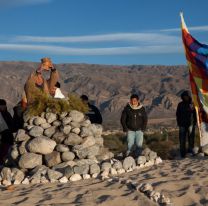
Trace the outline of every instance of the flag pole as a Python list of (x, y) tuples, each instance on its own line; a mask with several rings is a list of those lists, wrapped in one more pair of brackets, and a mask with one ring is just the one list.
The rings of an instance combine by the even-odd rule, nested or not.
[[(199, 133), (200, 142), (200, 146), (203, 146), (201, 145), (202, 141), (202, 134), (200, 124), (199, 118), (199, 114), (198, 107), (194, 105), (196, 113), (197, 122)], [(185, 29), (189, 34), (188, 28), (187, 27), (183, 16), (183, 12), (181, 10), (180, 14), (181, 20), (181, 29)], [(190, 66), (188, 60), (187, 62), (188, 66), (188, 67), (190, 71)], [(186, 53), (185, 46), (183, 45), (184, 47), (184, 51), (186, 55)], [(192, 100), (193, 98), (193, 93), (192, 95)]]

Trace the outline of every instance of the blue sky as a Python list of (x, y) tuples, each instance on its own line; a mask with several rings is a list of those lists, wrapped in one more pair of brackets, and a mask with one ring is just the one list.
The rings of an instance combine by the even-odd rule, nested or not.
[(208, 0), (104, 0), (0, 0), (0, 23), (1, 27), (0, 38), (0, 61), (33, 61), (38, 62), (43, 56), (50, 56), (55, 63), (80, 63), (113, 64), (127, 65), (136, 64), (154, 64), (171, 65), (186, 64), (181, 40), (179, 11), (183, 11), (186, 23), (191, 33), (201, 42), (208, 44)]

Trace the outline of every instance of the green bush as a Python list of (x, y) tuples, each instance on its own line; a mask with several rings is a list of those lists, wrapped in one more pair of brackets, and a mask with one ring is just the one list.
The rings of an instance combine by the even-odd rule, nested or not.
[(39, 115), (43, 112), (52, 112), (58, 114), (62, 113), (63, 112), (69, 112), (73, 110), (75, 110), (85, 113), (89, 110), (88, 105), (84, 104), (80, 98), (74, 94), (68, 95), (68, 98), (64, 99), (60, 99), (51, 97), (48, 95), (44, 93), (39, 92), (34, 98), (34, 100), (32, 104), (28, 106), (28, 107), (27, 111), (30, 116), (34, 116)]

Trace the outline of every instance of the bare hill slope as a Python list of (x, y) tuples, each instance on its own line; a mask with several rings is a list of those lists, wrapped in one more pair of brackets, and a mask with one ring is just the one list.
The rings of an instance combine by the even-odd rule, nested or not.
[[(177, 105), (180, 100), (180, 94), (182, 90), (189, 88), (188, 75), (188, 70), (186, 66), (144, 66), (140, 65), (124, 66), (110, 66), (102, 65), (80, 64), (58, 64), (57, 68), (60, 72), (62, 89), (65, 94), (73, 92), (79, 94), (87, 94), (101, 110), (104, 118), (104, 126), (107, 128), (118, 128), (120, 125), (119, 121), (121, 112), (124, 106), (128, 101), (130, 93), (135, 92), (139, 94), (142, 102), (145, 106), (152, 123), (159, 125), (164, 124), (171, 125), (175, 117), (175, 112)], [(16, 104), (21, 97), (23, 86), (30, 72), (35, 69), (38, 65), (37, 63), (25, 62), (0, 62), (1, 97), (6, 99), (10, 108)]]

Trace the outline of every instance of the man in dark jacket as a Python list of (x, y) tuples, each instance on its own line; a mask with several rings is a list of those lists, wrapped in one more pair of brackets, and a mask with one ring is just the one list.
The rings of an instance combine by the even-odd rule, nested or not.
[(7, 107), (6, 102), (4, 99), (0, 99), (0, 134), (1, 138), (0, 151), (0, 164), (3, 164), (5, 158), (9, 150), (9, 149), (13, 143), (13, 136), (12, 132), (14, 131), (14, 126), (12, 117), (8, 111), (7, 112)]
[(181, 94), (181, 98), (182, 100), (178, 105), (176, 113), (177, 123), (179, 127), (179, 133), (180, 149), (181, 157), (184, 158), (186, 154), (186, 138), (188, 135), (188, 152), (191, 153), (194, 147), (195, 129), (196, 123), (197, 121), (196, 116), (196, 112), (192, 103), (192, 100), (190, 95), (188, 91), (185, 91)]
[(89, 109), (89, 111), (85, 114), (89, 119), (92, 122), (90, 123), (102, 124), (102, 117), (100, 112), (97, 107), (89, 103), (89, 100), (87, 96), (85, 95), (81, 95), (81, 97), (80, 97), (83, 102), (88, 105)]
[(126, 155), (128, 156), (130, 153), (134, 144), (136, 143), (138, 153), (139, 155), (142, 149), (143, 139), (143, 133), (146, 128), (147, 122), (147, 115), (145, 109), (139, 101), (139, 98), (137, 94), (132, 94), (130, 98), (130, 101), (124, 109), (121, 116), (121, 122), (123, 129), (124, 132), (127, 132), (127, 136), (128, 148)]
[(17, 104), (13, 109), (13, 118), (14, 128), (14, 132), (16, 132), (19, 130), (17, 129), (22, 129), (23, 127), (24, 122), (23, 117), (23, 111), (24, 113), (21, 103), (21, 101), (17, 103)]

